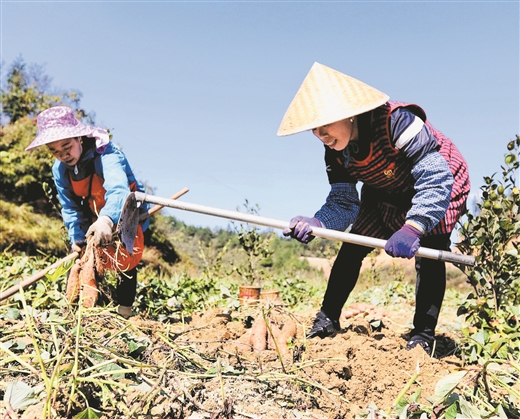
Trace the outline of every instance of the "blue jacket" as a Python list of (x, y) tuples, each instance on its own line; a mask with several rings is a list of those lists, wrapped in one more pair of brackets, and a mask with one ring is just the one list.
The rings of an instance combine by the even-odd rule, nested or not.
[[(127, 159), (123, 152), (110, 142), (101, 150), (96, 150), (94, 139), (84, 138), (82, 157), (74, 167), (61, 162), (56, 159), (53, 165), (52, 172), (57, 189), (58, 197), (62, 207), (62, 215), (71, 243), (79, 243), (85, 241), (86, 232), (93, 221), (93, 214), (85, 203), (82, 197), (75, 195), (72, 187), (71, 180), (81, 180), (95, 173), (103, 180), (103, 187), (106, 191), (105, 198), (106, 204), (99, 212), (99, 216), (105, 215), (111, 218), (115, 226), (119, 221), (122, 209), (130, 190), (130, 185), (135, 182), (138, 191), (145, 191), (144, 186), (136, 179)], [(148, 211), (148, 203), (140, 206), (140, 214)], [(141, 223), (144, 232), (149, 224), (149, 220), (147, 219)]]

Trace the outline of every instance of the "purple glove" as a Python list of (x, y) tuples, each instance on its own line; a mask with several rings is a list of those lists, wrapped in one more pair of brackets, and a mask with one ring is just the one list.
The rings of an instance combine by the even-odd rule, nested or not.
[(391, 236), (388, 240), (385, 246), (385, 252), (391, 256), (410, 259), (415, 256), (416, 253), (420, 246), (420, 239), (422, 235), (422, 232), (408, 224), (406, 224)]
[(315, 238), (312, 234), (312, 227), (323, 227), (321, 223), (318, 219), (302, 216), (297, 216), (291, 219), (289, 227), (283, 230), (283, 235), (292, 237), (303, 243), (308, 243)]

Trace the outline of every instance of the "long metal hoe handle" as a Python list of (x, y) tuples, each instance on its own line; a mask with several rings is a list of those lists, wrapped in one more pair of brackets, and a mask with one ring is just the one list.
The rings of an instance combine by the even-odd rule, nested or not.
[[(176, 201), (147, 194), (140, 192), (134, 192), (137, 201), (151, 203), (177, 209), (230, 219), (262, 226), (280, 229), (285, 229), (289, 227), (289, 222), (257, 216), (250, 214), (246, 214), (235, 211), (226, 210), (185, 202)], [(318, 237), (357, 244), (369, 247), (385, 248), (386, 240), (379, 239), (321, 228), (312, 227), (312, 234)], [(441, 250), (420, 247), (416, 254), (417, 256), (459, 264), (470, 266), (475, 265), (475, 258), (471, 256), (454, 253)]]

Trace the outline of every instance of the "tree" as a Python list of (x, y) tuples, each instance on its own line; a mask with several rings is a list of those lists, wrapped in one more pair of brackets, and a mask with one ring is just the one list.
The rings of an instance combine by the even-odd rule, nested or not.
[(45, 150), (37, 149), (29, 153), (24, 150), (37, 134), (36, 121), (35, 116), (43, 110), (56, 105), (65, 104), (76, 110), (77, 117), (90, 124), (93, 118), (79, 107), (81, 93), (74, 91), (51, 92), (51, 78), (45, 74), (42, 67), (37, 65), (27, 66), (22, 59), (18, 57), (9, 68), (6, 78), (5, 88), (0, 89), (0, 100), (2, 104), (0, 139), (0, 198), (17, 204), (28, 203), (45, 212), (49, 212), (51, 207), (48, 199), (49, 195), (55, 196), (51, 170), (54, 158)]

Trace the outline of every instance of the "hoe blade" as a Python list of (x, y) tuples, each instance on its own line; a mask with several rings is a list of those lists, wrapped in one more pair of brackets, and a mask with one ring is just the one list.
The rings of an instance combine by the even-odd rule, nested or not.
[(138, 226), (140, 219), (139, 209), (140, 203), (136, 199), (133, 192), (128, 195), (128, 196), (123, 207), (118, 225), (116, 231), (127, 252), (132, 256)]

